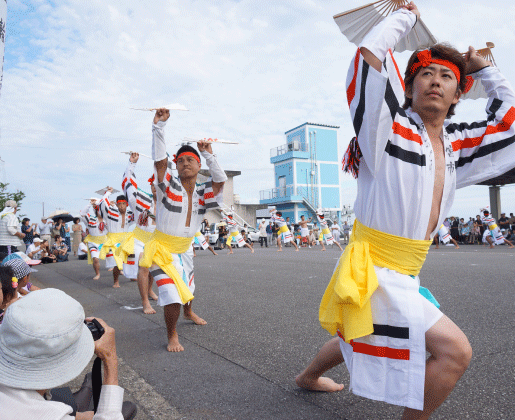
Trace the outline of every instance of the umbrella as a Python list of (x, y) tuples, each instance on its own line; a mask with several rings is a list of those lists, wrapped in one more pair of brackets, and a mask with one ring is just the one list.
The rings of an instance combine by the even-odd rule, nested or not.
[[(348, 39), (351, 42), (358, 45), (369, 32), (375, 26), (387, 16), (394, 11), (400, 6), (408, 3), (408, 0), (380, 0), (363, 6), (334, 16), (334, 19), (341, 31)], [(431, 33), (421, 19), (418, 19), (414, 27), (405, 38), (401, 39), (395, 47), (395, 51), (400, 52), (407, 50), (413, 51), (421, 47), (427, 47), (436, 43), (436, 39)]]
[(59, 219), (62, 219), (64, 223), (67, 223), (72, 221), (76, 218), (67, 212), (66, 212), (52, 216), (48, 216), (51, 218), (52, 218), (55, 223), (57, 223)]

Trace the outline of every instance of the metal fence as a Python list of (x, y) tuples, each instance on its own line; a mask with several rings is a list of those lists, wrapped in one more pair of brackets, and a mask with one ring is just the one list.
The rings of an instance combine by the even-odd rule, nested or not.
[(289, 152), (296, 151), (300, 151), (304, 152), (308, 151), (307, 148), (306, 144), (299, 141), (294, 141), (289, 143), (288, 143), (275, 148), (270, 149), (270, 156), (271, 158), (285, 154)]

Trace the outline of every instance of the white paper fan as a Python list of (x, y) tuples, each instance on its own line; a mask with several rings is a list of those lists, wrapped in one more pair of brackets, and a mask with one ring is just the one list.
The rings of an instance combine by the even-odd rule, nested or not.
[[(480, 80), (474, 80), (471, 76), (467, 76), (467, 86), (464, 93), (461, 97), (461, 99), (473, 99), (486, 98), (488, 97), (484, 88)], [(486, 45), (487, 47), (482, 49), (476, 50), (482, 57), (490, 61), (495, 67), (496, 65), (491, 49), (496, 46), (491, 42), (487, 42)], [(463, 53), (464, 56), (467, 53)]]
[[(348, 40), (358, 46), (365, 36), (375, 26), (400, 6), (408, 4), (408, 0), (380, 0), (334, 16), (335, 21), (339, 27), (342, 33), (346, 36)], [(399, 41), (394, 50), (400, 52), (407, 50), (414, 51), (422, 47), (428, 47), (438, 42), (420, 18), (416, 24), (408, 34), (408, 35)]]
[(208, 142), (211, 143), (230, 144), (239, 144), (239, 143), (221, 139), (213, 138), (207, 138), (199, 139), (187, 138), (185, 137), (182, 141), (181, 145), (182, 144), (187, 143), (187, 144), (192, 143), (196, 143), (200, 141)]
[(157, 107), (149, 108), (131, 108), (129, 109), (135, 110), (150, 111), (154, 111), (158, 109), (163, 108), (170, 110), (188, 111), (188, 109), (183, 105), (176, 103), (175, 104), (171, 104)]

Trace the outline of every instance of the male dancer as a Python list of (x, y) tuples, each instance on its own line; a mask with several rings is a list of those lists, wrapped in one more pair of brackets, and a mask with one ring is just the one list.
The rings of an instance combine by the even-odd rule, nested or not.
[(436, 234), (434, 238), (436, 243), (436, 248), (434, 249), (439, 249), (439, 241), (443, 242), (445, 244), (449, 244), (447, 243), (451, 242), (455, 245), (455, 249), (459, 249), (459, 245), (456, 241), (451, 235), (448, 228), (443, 224), (442, 224), (438, 232), (438, 234)]
[(270, 221), (274, 222), (278, 227), (279, 229), (277, 233), (277, 240), (278, 252), (282, 251), (281, 238), (286, 245), (290, 241), (294, 246), (298, 252), (300, 250), (293, 239), (293, 235), (288, 227), (286, 222), (282, 216), (282, 212), (278, 211), (275, 208), (270, 210), (271, 216)]
[[(344, 169), (361, 157), (366, 163), (358, 166), (358, 193), (354, 208), (356, 216), (351, 241), (341, 258), (320, 307), (320, 323), (334, 334), (338, 331), (343, 338), (335, 338), (326, 343), (307, 369), (297, 377), (297, 385), (311, 390), (338, 391), (344, 387), (321, 374), (345, 360), (350, 372), (352, 389), (355, 394), (406, 407), (403, 419), (426, 419), (448, 396), (471, 360), (471, 347), (464, 333), (447, 317), (419, 293), (419, 273), (434, 235), (441, 225), (452, 204), (455, 190), (504, 173), (515, 166), (515, 143), (511, 140), (515, 133), (515, 95), (504, 77), (471, 47), (465, 57), (453, 48), (439, 44), (413, 54), (409, 61), (405, 75), (405, 104), (400, 106), (403, 94), (402, 83), (391, 52), (399, 40), (411, 30), (420, 15), (415, 5), (410, 3), (381, 21), (363, 40), (349, 70), (347, 95), (358, 143), (349, 149), (353, 157), (344, 161)], [(489, 97), (486, 121), (471, 124), (454, 124), (448, 120), (467, 85), (466, 73), (481, 81)], [(388, 214), (388, 223), (384, 223), (384, 209), (396, 209)], [(426, 361), (426, 349), (431, 355)]]
[[(494, 218), (490, 214), (488, 210), (484, 209), (483, 214), (482, 223), (488, 228), (484, 230), (486, 231), (488, 229), (495, 245), (500, 245), (506, 242), (509, 246), (509, 248), (514, 248), (513, 244), (508, 240), (504, 237)], [(493, 244), (491, 243), (489, 248), (493, 248)]]
[(102, 217), (99, 205), (101, 200), (93, 198), (91, 198), (88, 206), (84, 209), (80, 211), (80, 215), (84, 224), (86, 225), (88, 234), (84, 239), (84, 243), (86, 243), (88, 248), (88, 264), (92, 264), (95, 272), (94, 280), (98, 280), (100, 276), (99, 249), (107, 239), (107, 229)]
[(197, 183), (197, 175), (201, 167), (200, 154), (191, 146), (181, 146), (173, 160), (177, 167), (178, 177), (172, 176), (172, 162), (168, 160), (164, 135), (164, 127), (170, 115), (168, 109), (157, 109), (152, 128), (153, 137), (152, 156), (155, 162), (156, 188), (157, 197), (156, 206), (156, 229), (150, 241), (145, 245), (143, 258), (140, 262), (140, 266), (149, 267), (158, 287), (159, 292), (158, 305), (163, 306), (168, 337), (167, 350), (173, 352), (184, 351), (175, 328), (181, 309), (184, 304), (184, 316), (199, 326), (207, 323), (192, 311), (191, 304), (194, 290), (193, 263), (191, 244), (207, 209), (219, 207), (222, 199), (221, 191), (227, 178), (225, 173), (220, 167), (212, 150), (211, 144), (203, 141), (197, 143), (197, 147), (204, 158), (212, 177), (202, 184)]
[(130, 271), (130, 265), (135, 264), (133, 259), (124, 264), (121, 254), (115, 255), (116, 248), (120, 246), (121, 243), (127, 235), (132, 222), (134, 221), (134, 216), (132, 212), (127, 210), (128, 203), (127, 198), (123, 195), (119, 195), (116, 200), (116, 206), (108, 199), (114, 189), (109, 186), (100, 203), (100, 211), (107, 217), (105, 218), (108, 232), (107, 237), (100, 251), (99, 257), (106, 260), (106, 268), (113, 268), (113, 288), (120, 288), (119, 277), (121, 270)]
[[(307, 219), (309, 220), (305, 220), (305, 216), (301, 214), (301, 219), (298, 223), (301, 229), (301, 243), (303, 247), (304, 247), (308, 246), (308, 242), (309, 230), (307, 226), (307, 224), (311, 222), (312, 218)], [(309, 245), (309, 248), (311, 248), (311, 245)]]
[(233, 239), (237, 242), (238, 247), (242, 247), (244, 246), (248, 247), (251, 251), (251, 253), (254, 253), (254, 249), (250, 244), (245, 242), (245, 241), (240, 233), (239, 229), (240, 227), (238, 223), (234, 220), (232, 212), (223, 212), (223, 219), (227, 224), (229, 232), (227, 239), (226, 244), (229, 250), (228, 254), (233, 254), (231, 243)]
[(156, 193), (154, 183), (154, 175), (149, 180), (152, 193), (150, 196), (138, 188), (135, 172), (135, 166), (139, 159), (139, 153), (132, 153), (122, 181), (122, 189), (128, 199), (129, 206), (134, 214), (134, 219), (136, 223), (135, 229), (127, 235), (115, 252), (127, 265), (124, 265), (124, 275), (129, 278), (138, 280), (138, 287), (142, 301), (143, 311), (146, 314), (156, 314), (155, 309), (150, 305), (149, 298), (157, 301), (157, 296), (152, 290), (153, 279), (147, 267), (141, 267), (139, 263), (143, 254), (144, 245), (150, 240), (151, 236), (155, 229), (155, 214)]
[(321, 231), (318, 239), (322, 247), (322, 251), (327, 251), (324, 245), (324, 241), (328, 245), (336, 244), (340, 249), (343, 252), (341, 245), (337, 242), (335, 242), (333, 237), (328, 227), (328, 223), (325, 219), (325, 215), (321, 209), (318, 209), (316, 214), (319, 224), (320, 222), (320, 227)]

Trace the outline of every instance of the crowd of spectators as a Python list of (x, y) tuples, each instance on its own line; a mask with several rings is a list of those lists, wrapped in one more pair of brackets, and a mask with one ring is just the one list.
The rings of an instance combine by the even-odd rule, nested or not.
[[(477, 215), (474, 217), (469, 217), (467, 221), (463, 218), (453, 216), (445, 219), (444, 224), (449, 230), (452, 237), (459, 244), (482, 244), (482, 240), (484, 232), (487, 227), (482, 220), (481, 215)], [(515, 239), (515, 216), (511, 212), (508, 218), (505, 213), (501, 213), (500, 218), (496, 221), (504, 237), (510, 241)]]

